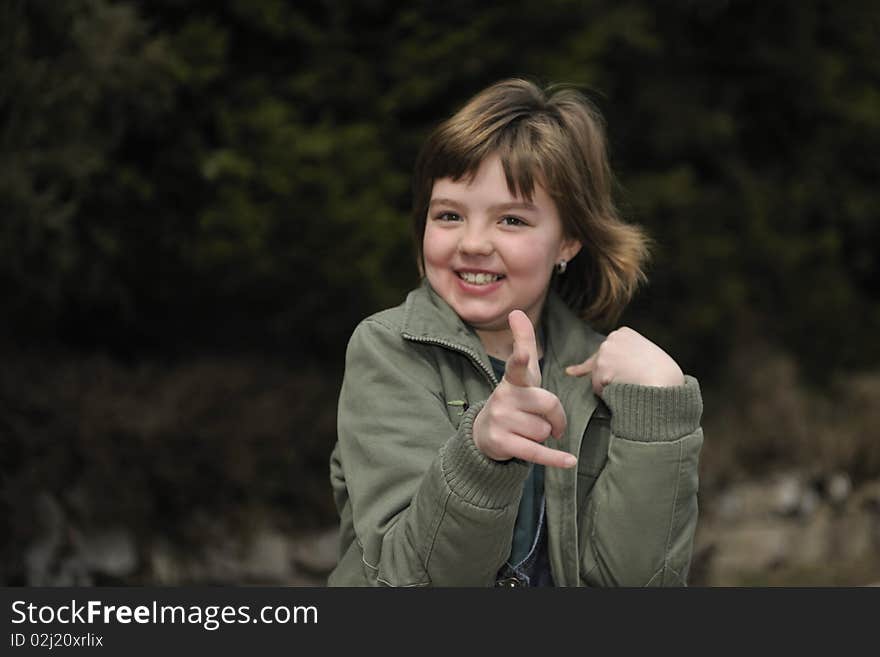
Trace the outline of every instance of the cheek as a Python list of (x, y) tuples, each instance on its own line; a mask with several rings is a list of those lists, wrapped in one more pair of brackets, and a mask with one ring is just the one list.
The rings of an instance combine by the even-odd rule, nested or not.
[(444, 235), (444, 231), (433, 230), (429, 227), (426, 227), (422, 248), (426, 265), (433, 266), (442, 266), (448, 262), (452, 251), (451, 241)]
[(525, 244), (518, 244), (509, 252), (508, 267), (511, 272), (534, 277), (540, 277), (546, 274), (549, 278), (553, 266), (555, 253), (549, 244), (532, 242)]

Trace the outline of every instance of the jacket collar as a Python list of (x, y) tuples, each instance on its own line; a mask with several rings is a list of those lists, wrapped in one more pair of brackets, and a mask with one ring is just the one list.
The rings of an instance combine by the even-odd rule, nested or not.
[(474, 329), (465, 324), (450, 306), (433, 289), (426, 278), (423, 278), (420, 286), (408, 294), (406, 301), (402, 331), (405, 337), (411, 337), (463, 347), (476, 353), (488, 364), (488, 357)]
[[(402, 332), (406, 336), (458, 346), (478, 354), (485, 365), (489, 365), (488, 355), (473, 328), (465, 324), (455, 312), (433, 289), (425, 277), (419, 287), (410, 292), (405, 303), (405, 311)], [(566, 366), (582, 362), (597, 349), (604, 338), (594, 331), (582, 320), (576, 316), (555, 291), (550, 289), (542, 314), (542, 323), (546, 338), (545, 370), (548, 358), (552, 360), (554, 369), (563, 371)]]

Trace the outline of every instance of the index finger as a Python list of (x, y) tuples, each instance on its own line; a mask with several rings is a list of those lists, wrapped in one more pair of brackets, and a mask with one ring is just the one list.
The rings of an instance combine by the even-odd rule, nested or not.
[(572, 376), (583, 376), (591, 372), (594, 368), (598, 353), (595, 353), (583, 362), (579, 364), (571, 365), (565, 368), (566, 373)]

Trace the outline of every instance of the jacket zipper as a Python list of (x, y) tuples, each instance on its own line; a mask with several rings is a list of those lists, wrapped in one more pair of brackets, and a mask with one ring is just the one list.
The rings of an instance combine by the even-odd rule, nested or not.
[(402, 333), (404, 338), (414, 342), (437, 345), (463, 354), (469, 357), (472, 362), (483, 372), (494, 389), (499, 383), (494, 374), (481, 360), (477, 354), (472, 350), (466, 347), (450, 342), (441, 339), (415, 336), (407, 333)]

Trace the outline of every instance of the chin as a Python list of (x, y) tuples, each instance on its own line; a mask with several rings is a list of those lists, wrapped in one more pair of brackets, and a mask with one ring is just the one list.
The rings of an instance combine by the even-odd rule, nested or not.
[(474, 328), (484, 330), (491, 330), (504, 329), (508, 327), (507, 316), (510, 313), (491, 313), (467, 312), (466, 310), (455, 308), (456, 312), (463, 321)]

